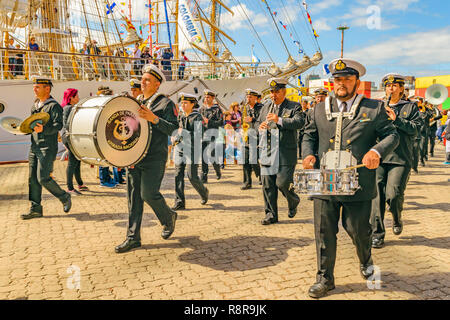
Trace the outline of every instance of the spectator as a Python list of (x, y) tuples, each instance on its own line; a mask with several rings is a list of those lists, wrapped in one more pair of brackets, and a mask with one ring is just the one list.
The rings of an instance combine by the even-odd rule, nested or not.
[[(24, 65), (23, 54), (24, 56), (23, 52), (17, 51), (16, 56), (16, 66), (15, 71), (16, 75), (23, 75), (23, 67)], [(19, 44), (17, 44), (16, 47), (16, 49), (21, 49)]]
[(152, 64), (158, 67), (159, 67), (158, 54), (155, 52), (153, 55), (153, 57)]
[(150, 54), (150, 48), (145, 46), (144, 51), (141, 56), (142, 59), (141, 62), (142, 65), (149, 64), (150, 64), (152, 56)]
[[(64, 91), (63, 101), (61, 105), (64, 109), (63, 110), (63, 127), (61, 137), (64, 144), (67, 150), (68, 154), (68, 165), (66, 171), (66, 175), (68, 191), (67, 192), (72, 195), (81, 195), (81, 191), (88, 191), (88, 188), (84, 184), (81, 175), (80, 169), (81, 161), (76, 158), (72, 152), (69, 145), (68, 140), (68, 135), (69, 125), (68, 120), (73, 106), (79, 102), (78, 90), (70, 88)], [(73, 178), (74, 174), (78, 185), (78, 190), (75, 189), (73, 183)]]
[(446, 149), (446, 160), (443, 164), (450, 165), (450, 118), (449, 116), (446, 122), (446, 128), (444, 132), (445, 145)]
[(82, 49), (81, 48), (79, 52), (82, 54), (89, 55), (90, 53), (88, 47), (86, 43), (84, 43)]
[(97, 41), (96, 40), (92, 40), (90, 46), (88, 46), (89, 52), (90, 54), (95, 55), (99, 55), (101, 54), (101, 50), (99, 49), (97, 45)]
[(142, 73), (140, 73), (141, 65), (141, 60), (142, 53), (140, 49), (139, 48), (139, 43), (135, 43), (135, 47), (133, 51), (133, 58), (135, 58), (133, 61), (133, 67), (135, 75), (138, 75)]
[(230, 107), (231, 119), (231, 123), (233, 127), (234, 130), (237, 130), (241, 128), (241, 119), (242, 115), (239, 109), (239, 104), (235, 102), (236, 103), (232, 103)]
[(171, 60), (173, 57), (173, 53), (172, 53), (170, 48), (166, 48), (166, 49), (162, 55), (162, 59), (161, 64), (163, 68), (163, 72), (166, 77), (167, 82), (172, 80), (172, 75)]
[[(11, 51), (9, 54), (9, 56), (10, 56), (8, 60), (9, 64), (9, 71), (11, 72), (12, 76), (14, 76), (16, 75), (15, 70), (16, 66), (16, 62), (15, 51)], [(15, 49), (14, 43), (14, 39), (12, 38), (9, 39), (8, 48), (11, 49)]]
[(30, 50), (34, 51), (38, 51), (40, 50), (39, 46), (36, 42), (36, 41), (35, 37), (31, 37), (30, 40), (29, 45), (28, 45)]
[(181, 60), (178, 73), (179, 80), (183, 80), (184, 78), (184, 73), (186, 64), (187, 63), (185, 62), (190, 60), (185, 56), (185, 52), (183, 51), (182, 50), (180, 60)]

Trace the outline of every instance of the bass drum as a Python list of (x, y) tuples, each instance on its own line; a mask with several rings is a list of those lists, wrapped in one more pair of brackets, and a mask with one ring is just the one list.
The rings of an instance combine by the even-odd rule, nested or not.
[(126, 167), (134, 165), (144, 158), (148, 151), (151, 139), (151, 126), (148, 121), (139, 117), (138, 112), (140, 105), (138, 101), (126, 94), (120, 95), (92, 97), (84, 99), (74, 106), (68, 119), (69, 123), (68, 142), (73, 153), (80, 160), (89, 164), (105, 166)]

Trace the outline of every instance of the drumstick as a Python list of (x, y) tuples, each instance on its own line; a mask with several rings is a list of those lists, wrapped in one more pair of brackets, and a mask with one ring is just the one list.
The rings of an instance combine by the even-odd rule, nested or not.
[(361, 164), (359, 165), (348, 167), (344, 169), (341, 170), (351, 170), (367, 166), (365, 164)]

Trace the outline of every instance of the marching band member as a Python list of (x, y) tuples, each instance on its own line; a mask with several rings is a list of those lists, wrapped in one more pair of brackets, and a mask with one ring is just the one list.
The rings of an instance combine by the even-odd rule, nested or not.
[[(263, 104), (258, 103), (258, 97), (260, 94), (256, 90), (250, 89), (246, 89), (246, 95), (247, 105), (242, 108), (246, 108), (246, 117), (242, 119), (244, 124), (245, 123), (249, 126), (247, 128), (251, 130), (246, 132), (252, 134), (257, 133), (256, 122), (259, 116)], [(253, 170), (261, 185), (260, 171), (260, 167), (258, 162), (257, 149), (251, 151), (256, 153), (256, 157), (254, 159), (250, 159), (250, 150), (249, 139), (244, 136), (245, 150), (243, 169), (243, 185), (241, 186), (241, 190), (251, 189), (252, 185), (252, 180), (251, 176)], [(246, 135), (245, 130), (243, 127), (244, 135)], [(257, 139), (254, 140), (257, 142)], [(256, 161), (249, 161), (254, 160)]]
[(36, 99), (35, 103), (31, 109), (31, 115), (46, 113), (50, 116), (47, 123), (44, 124), (43, 119), (30, 122), (30, 128), (33, 130), (31, 134), (31, 145), (29, 153), (29, 199), (31, 203), (31, 207), (29, 213), (21, 215), (21, 218), (25, 220), (35, 218), (43, 217), (43, 208), (41, 204), (42, 196), (42, 187), (48, 190), (52, 195), (56, 197), (62, 202), (64, 212), (69, 212), (72, 206), (70, 194), (62, 189), (51, 176), (54, 161), (55, 161), (58, 149), (58, 132), (63, 128), (63, 110), (60, 105), (51, 95), (51, 90), (53, 85), (51, 79), (39, 78), (33, 78), (33, 88)]
[(328, 95), (328, 91), (325, 89), (321, 88), (314, 90), (314, 96), (316, 105), (320, 103), (320, 102), (324, 102), (326, 98)]
[(141, 246), (141, 238), (140, 233), (144, 201), (151, 207), (164, 228), (161, 235), (162, 239), (168, 239), (174, 231), (177, 213), (169, 208), (163, 196), (159, 191), (165, 170), (165, 166), (168, 158), (168, 136), (178, 129), (177, 118), (175, 114), (176, 107), (174, 103), (164, 95), (157, 93), (161, 84), (165, 81), (165, 77), (160, 69), (150, 63), (143, 67), (141, 83), (143, 94), (137, 98), (142, 104), (138, 115), (152, 124), (152, 136), (147, 155), (133, 167), (127, 170), (127, 194), (129, 213), (129, 220), (127, 230), (127, 237), (125, 241), (115, 248), (116, 253), (122, 253)]
[[(382, 102), (364, 98), (360, 102), (352, 120), (345, 118), (343, 122), (341, 135), (342, 141), (341, 149), (349, 149), (359, 163), (363, 163), (367, 167), (358, 169), (360, 189), (352, 196), (313, 196), (314, 202), (314, 223), (318, 269), (316, 283), (309, 288), (309, 295), (314, 298), (323, 297), (330, 290), (335, 289), (334, 270), (336, 256), (338, 225), (342, 207), (342, 224), (354, 243), (360, 263), (360, 272), (364, 279), (368, 279), (373, 273), (373, 263), (371, 255), (371, 231), (370, 218), (372, 199), (376, 196), (375, 169), (379, 166), (380, 160), (390, 153), (398, 144), (399, 137), (393, 124), (389, 121)], [(321, 103), (314, 108), (304, 133), (302, 148), (304, 169), (313, 169), (316, 161), (315, 153), (318, 153), (320, 160), (324, 153), (334, 148), (334, 141), (336, 133), (336, 119), (328, 120), (327, 112), (350, 112), (357, 97), (357, 89), (360, 84), (359, 78), (365, 74), (365, 68), (358, 62), (347, 59), (335, 59), (330, 64), (330, 70), (334, 79), (334, 88), (335, 98), (331, 98), (330, 111), (326, 111), (325, 103)]]
[(419, 131), (420, 140), (419, 147), (419, 159), (423, 167), (425, 167), (425, 160), (428, 160), (428, 143), (430, 132), (430, 128), (429, 124), (432, 117), (431, 111), (427, 106), (427, 102), (420, 101), (418, 106), (419, 106), (420, 115), (422, 120), (422, 125)]
[(400, 142), (396, 149), (382, 159), (382, 162), (376, 170), (376, 180), (378, 192), (372, 203), (371, 222), (373, 230), (372, 243), (372, 248), (380, 248), (384, 246), (385, 231), (384, 220), (387, 202), (393, 217), (393, 233), (397, 235), (401, 234), (403, 227), (401, 216), (403, 208), (404, 194), (409, 177), (412, 165), (413, 151), (413, 143), (419, 127), (420, 129), (421, 122), (418, 108), (414, 102), (409, 102), (402, 99), (404, 93), (405, 77), (397, 74), (388, 74), (381, 79), (385, 87), (386, 97), (390, 97), (390, 101), (386, 101), (387, 106), (385, 107), (389, 117), (396, 128), (400, 138)]
[[(180, 210), (185, 209), (184, 179), (185, 173), (185, 168), (187, 168), (187, 173), (189, 180), (194, 188), (201, 197), (201, 204), (205, 205), (208, 200), (209, 192), (202, 182), (198, 175), (198, 165), (195, 155), (195, 136), (194, 131), (199, 129), (199, 134), (203, 134), (202, 125), (203, 118), (198, 110), (199, 107), (196, 95), (184, 93), (180, 93), (181, 100), (180, 104), (183, 111), (179, 116), (179, 131), (175, 139), (176, 146), (175, 147), (175, 204), (172, 210)], [(187, 142), (181, 130), (189, 131), (189, 136)]]
[[(270, 87), (270, 93), (271, 99), (267, 100), (261, 110), (258, 120), (258, 127), (260, 131), (268, 130), (267, 134), (269, 137), (271, 126), (279, 130), (279, 143), (272, 152), (276, 152), (273, 158), (271, 157), (276, 164), (276, 172), (272, 172), (273, 163), (270, 164), (261, 162), (261, 178), (263, 186), (263, 191), (265, 207), (265, 218), (260, 222), (264, 225), (274, 224), (278, 222), (278, 190), (280, 190), (288, 202), (289, 218), (293, 218), (296, 214), (300, 199), (291, 186), (293, 182), (293, 176), (297, 160), (297, 130), (301, 128), (304, 124), (304, 120), (299, 103), (286, 99), (286, 88), (287, 80), (282, 78), (272, 78), (268, 80)], [(272, 148), (268, 138), (266, 148)]]
[[(205, 130), (212, 129), (219, 129), (219, 127), (223, 125), (223, 115), (222, 111), (218, 105), (214, 103), (216, 93), (210, 90), (204, 90), (204, 103), (202, 108), (200, 108), (200, 112), (203, 118)], [(203, 155), (202, 160), (202, 182), (207, 184), (207, 178), (209, 170), (208, 163)], [(207, 147), (212, 148), (211, 156), (215, 158), (215, 153), (216, 141), (213, 140), (208, 142), (203, 142), (202, 147), (202, 155)], [(215, 160), (219, 159), (215, 159), (212, 163), (214, 169), (218, 180), (221, 178), (221, 172), (220, 163)]]
[(141, 83), (136, 79), (131, 79), (130, 82), (130, 87), (132, 97), (136, 99), (137, 97), (143, 93), (141, 87)]
[(430, 109), (431, 117), (429, 125), (429, 143), (430, 147), (429, 149), (429, 153), (431, 157), (434, 157), (434, 150), (437, 131), (438, 127), (438, 122), (436, 121), (442, 119), (442, 115), (438, 108), (434, 105), (430, 105)]

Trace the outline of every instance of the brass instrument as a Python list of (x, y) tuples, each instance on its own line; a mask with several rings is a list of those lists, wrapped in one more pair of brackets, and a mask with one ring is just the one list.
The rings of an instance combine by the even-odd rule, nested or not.
[(245, 106), (244, 104), (242, 115), (242, 122), (243, 136), (244, 142), (248, 143), (248, 130), (250, 126), (245, 120), (248, 115), (248, 109), (247, 111), (248, 105), (247, 103)]

